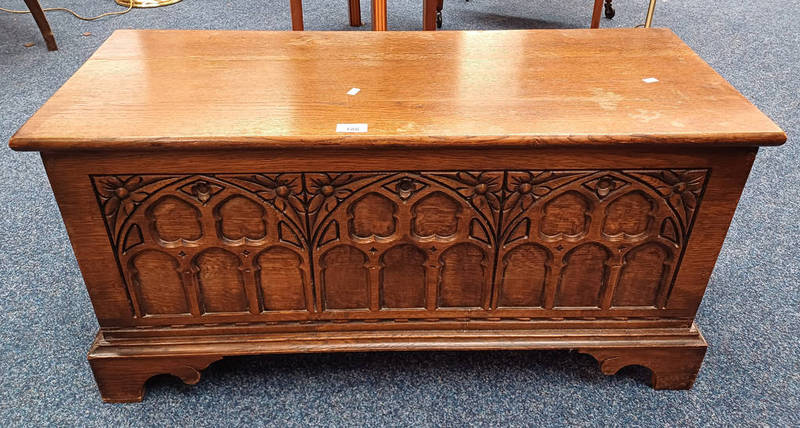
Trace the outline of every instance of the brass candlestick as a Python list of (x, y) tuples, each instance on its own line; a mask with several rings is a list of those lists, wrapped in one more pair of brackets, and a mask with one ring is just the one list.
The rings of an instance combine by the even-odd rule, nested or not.
[(132, 7), (139, 8), (147, 8), (163, 6), (169, 5), (182, 1), (180, 0), (115, 0), (117, 4), (127, 7), (132, 3)]

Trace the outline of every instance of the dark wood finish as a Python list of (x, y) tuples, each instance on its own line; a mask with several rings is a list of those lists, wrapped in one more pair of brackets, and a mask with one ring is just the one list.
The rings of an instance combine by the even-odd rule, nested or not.
[(53, 51), (58, 50), (57, 45), (53, 34), (44, 12), (38, 0), (25, 0), (25, 2), (39, 28), (45, 42), (48, 50)]
[(422, 16), (423, 30), (426, 31), (435, 31), (437, 27), (436, 25), (437, 9), (439, 5), (439, 0), (423, 0), (423, 18)]
[(362, 26), (361, 15), (360, 0), (349, 0), (349, 10), (348, 8), (349, 15), (350, 25), (354, 27), (358, 27)]
[[(373, 0), (373, 30), (378, 31), (385, 31), (387, 18), (386, 15), (386, 0)], [(302, 0), (290, 0), (290, 5), (292, 25), (292, 30), (297, 31), (304, 31), (303, 19)], [(357, 27), (362, 26), (360, 0), (348, 0), (348, 10), (350, 26)]]
[[(105, 401), (140, 401), (147, 377), (168, 372), (192, 383), (204, 367), (224, 356), (267, 353), (447, 349), (575, 349), (597, 357), (605, 374), (634, 363), (652, 369), (654, 388), (690, 388), (707, 347), (693, 321), (759, 144), (780, 144), (786, 136), (667, 30), (575, 30), (455, 33), (374, 33), (356, 38), (347, 33), (259, 33), (176, 31), (118, 31), (10, 141), (15, 150), (40, 150), (101, 328), (89, 357)], [(461, 71), (437, 82), (418, 78), (440, 66), (452, 70), (457, 60), (418, 49), (433, 37), (438, 46), (463, 47)], [(334, 135), (335, 123), (369, 123), (368, 133), (355, 137)], [(616, 68), (602, 89), (585, 69)], [(356, 97), (344, 94), (354, 84), (363, 89)], [(193, 88), (211, 85), (217, 90), (199, 93)], [(657, 85), (640, 81), (655, 74)], [(201, 43), (211, 35), (218, 43)]]
[(604, 0), (595, 0), (594, 4), (593, 11), (590, 28), (595, 29), (599, 28), (600, 20), (602, 14), (603, 8)]
[[(423, 0), (423, 30), (428, 31), (433, 31), (442, 26), (436, 21), (440, 18), (443, 7), (443, 0)], [(595, 0), (591, 19), (590, 28), (594, 29), (599, 28), (600, 20), (604, 10), (607, 18), (612, 18), (615, 14), (611, 0)]]
[(290, 4), (292, 27), (292, 31), (303, 31), (304, 29), (303, 19), (302, 0), (290, 0)]

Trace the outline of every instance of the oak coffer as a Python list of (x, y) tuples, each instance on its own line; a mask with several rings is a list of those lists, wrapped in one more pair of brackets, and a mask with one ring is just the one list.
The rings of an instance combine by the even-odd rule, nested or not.
[(226, 356), (272, 353), (396, 350), (570, 349), (596, 356), (607, 375), (634, 363), (652, 369), (655, 389), (691, 388), (707, 346), (693, 321), (759, 145), (783, 144), (786, 135), (667, 29), (618, 29), (416, 33), (160, 31), (118, 30), (10, 140), (12, 149), (40, 151), (101, 328), (88, 356), (104, 401), (141, 401), (146, 379), (167, 372), (193, 384), (207, 365)]

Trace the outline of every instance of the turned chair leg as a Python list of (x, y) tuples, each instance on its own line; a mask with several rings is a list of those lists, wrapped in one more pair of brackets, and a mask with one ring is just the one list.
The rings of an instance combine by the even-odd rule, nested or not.
[(373, 18), (372, 27), (373, 31), (387, 31), (387, 5), (386, 0), (372, 0), (372, 20)]
[(54, 36), (41, 6), (37, 0), (24, 0), (38, 26), (44, 39), (48, 50), (53, 51), (58, 49)]
[(297, 31), (304, 31), (303, 21), (302, 0), (290, 0), (291, 15), (292, 25), (292, 30)]
[(350, 26), (357, 27), (362, 26), (360, 4), (360, 0), (349, 0), (349, 14)]
[(604, 2), (604, 0), (595, 0), (592, 17), (591, 20), (591, 24), (590, 28), (594, 29), (599, 28), (599, 25), (602, 11)]
[(436, 28), (436, 21), (438, 4), (439, 4), (438, 0), (423, 0), (423, 30), (428, 31), (434, 31)]

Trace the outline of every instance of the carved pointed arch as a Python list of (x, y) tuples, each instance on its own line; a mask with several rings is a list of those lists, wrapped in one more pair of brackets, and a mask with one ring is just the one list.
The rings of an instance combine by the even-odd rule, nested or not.
[(310, 310), (313, 306), (309, 293), (308, 274), (306, 270), (306, 264), (303, 257), (295, 251), (284, 246), (275, 245), (267, 248), (258, 254), (254, 259), (255, 276), (262, 304), (263, 311), (300, 310)]
[(397, 232), (397, 219), (396, 214), (398, 210), (398, 206), (386, 196), (376, 192), (370, 192), (349, 204), (347, 212), (348, 216), (349, 232), (350, 236), (357, 240), (366, 241), (384, 241), (389, 239)]
[(655, 215), (657, 211), (656, 200), (640, 189), (636, 189), (620, 195), (613, 199), (605, 205), (602, 226), (602, 233), (608, 240), (625, 239), (637, 239), (646, 237), (656, 220)]
[(197, 245), (198, 241), (204, 236), (200, 210), (182, 198), (175, 195), (167, 194), (155, 200), (145, 211), (151, 236), (161, 245), (168, 248), (180, 246), (188, 246)]
[[(325, 289), (318, 293), (320, 307), (330, 309), (368, 309), (372, 311), (383, 310), (424, 309), (433, 310), (440, 304), (459, 306), (466, 303), (457, 300), (447, 286), (455, 283), (445, 281), (445, 296), (437, 282), (440, 276), (457, 275), (453, 257), (458, 251), (452, 250), (444, 259), (440, 258), (454, 243), (471, 242), (481, 256), (476, 268), (482, 278), (468, 280), (477, 284), (478, 301), (468, 298), (470, 307), (481, 307), (487, 304), (486, 297), (490, 295), (495, 256), (492, 246), (496, 238), (491, 232), (482, 214), (471, 205), (469, 200), (458, 192), (423, 174), (403, 172), (387, 176), (354, 191), (339, 201), (338, 205), (322, 220), (318, 229), (314, 231), (314, 269), (317, 286)], [(333, 278), (346, 279), (354, 288), (346, 292), (335, 289)], [(334, 259), (344, 259), (346, 263), (334, 266), (330, 263)], [(442, 260), (449, 261), (449, 268), (442, 264)]]
[(470, 307), (474, 308), (487, 306), (490, 287), (491, 270), (489, 265), (490, 259), (486, 251), (474, 243), (459, 243), (450, 247), (441, 254), (439, 262), (442, 266), (439, 281), (438, 297), (439, 307)]
[[(423, 242), (442, 241), (449, 242), (460, 238), (462, 234), (466, 237), (470, 230), (478, 230), (469, 223), (473, 220), (479, 223), (479, 227), (488, 233), (483, 234), (488, 241), (487, 245), (493, 246), (496, 239), (495, 230), (483, 213), (472, 206), (469, 199), (455, 189), (444, 184), (431, 174), (422, 174), (411, 172), (402, 172), (384, 176), (359, 188), (354, 190), (338, 203), (334, 208), (318, 221), (319, 226), (312, 231), (313, 238), (312, 242), (315, 247), (321, 247), (349, 241), (364, 241), (352, 233), (342, 233), (346, 229), (354, 230), (348, 226), (351, 220), (349, 215), (359, 202), (363, 202), (366, 196), (372, 194), (373, 204), (383, 205), (379, 211), (388, 212), (387, 200), (393, 204), (392, 210), (397, 221), (395, 235), (400, 236), (413, 236), (416, 241)], [(414, 233), (414, 206), (435, 194), (434, 198), (446, 205), (442, 211), (434, 214), (436, 224), (432, 224), (427, 229), (436, 229), (449, 235), (434, 234), (422, 236)], [(335, 239), (332, 235), (335, 222), (339, 225), (339, 234)], [(389, 226), (388, 215), (383, 215), (386, 219), (383, 232), (388, 232)], [(447, 214), (452, 211), (458, 212), (456, 218)]]
[(266, 209), (250, 197), (235, 192), (217, 204), (213, 210), (217, 234), (222, 241), (229, 245), (258, 245), (264, 242), (267, 235), (267, 229), (268, 221)]
[(382, 308), (424, 308), (426, 304), (426, 295), (427, 275), (426, 268), (427, 254), (419, 248), (406, 242), (389, 248), (381, 257), (380, 292), (380, 303)]
[(213, 247), (205, 250), (196, 255), (192, 261), (192, 267), (198, 287), (200, 304), (203, 312), (246, 312), (249, 307), (245, 286), (245, 281), (242, 273), (243, 267), (239, 257), (226, 249)]
[(504, 255), (498, 282), (499, 287), (497, 305), (499, 307), (544, 307), (546, 284), (552, 265), (552, 254), (543, 246), (531, 243), (526, 243), (515, 247)]
[(323, 308), (328, 309), (368, 309), (370, 302), (370, 279), (367, 262), (368, 258), (366, 254), (352, 245), (339, 245), (326, 251), (320, 258), (320, 273)]
[[(243, 187), (238, 183), (206, 175), (193, 175), (178, 179), (172, 179), (168, 184), (142, 198), (133, 214), (127, 217), (121, 225), (122, 230), (128, 230), (134, 224), (142, 225), (142, 231), (147, 230), (143, 239), (145, 248), (159, 242), (161, 247), (184, 249), (204, 244), (241, 246), (246, 245), (255, 246), (264, 244), (265, 239), (287, 237), (284, 241), (303, 246), (307, 243), (305, 225), (295, 216), (289, 216), (287, 210), (282, 211), (251, 189)], [(197, 222), (188, 221), (181, 225), (169, 228), (177, 219), (168, 216), (170, 206), (164, 204), (161, 229), (168, 239), (178, 233), (195, 238), (199, 228), (201, 237), (194, 239), (167, 240), (160, 237), (158, 229), (153, 229), (152, 214), (154, 207), (164, 198), (178, 208), (183, 217), (192, 217), (187, 213), (195, 213)], [(117, 245), (118, 253), (123, 245)], [(201, 214), (212, 207), (209, 213)]]
[(185, 289), (180, 274), (179, 264), (174, 258), (164, 251), (148, 249), (137, 253), (129, 259), (129, 279), (134, 291), (133, 296), (136, 301), (136, 305), (141, 315), (189, 314), (190, 308)]
[(424, 240), (445, 240), (452, 239), (459, 231), (460, 218), (464, 210), (462, 207), (455, 199), (440, 191), (435, 191), (426, 195), (415, 203), (411, 209), (411, 231), (414, 236)]
[(657, 307), (663, 305), (663, 297), (672, 274), (674, 262), (673, 249), (659, 242), (646, 242), (627, 251), (623, 257), (623, 263), (620, 275), (613, 294), (612, 306), (636, 306)]
[(608, 248), (601, 244), (593, 242), (589, 242), (578, 246), (566, 253), (563, 259), (555, 301), (555, 305), (559, 307), (600, 307), (602, 297), (608, 282), (610, 268), (609, 264), (612, 254)]

